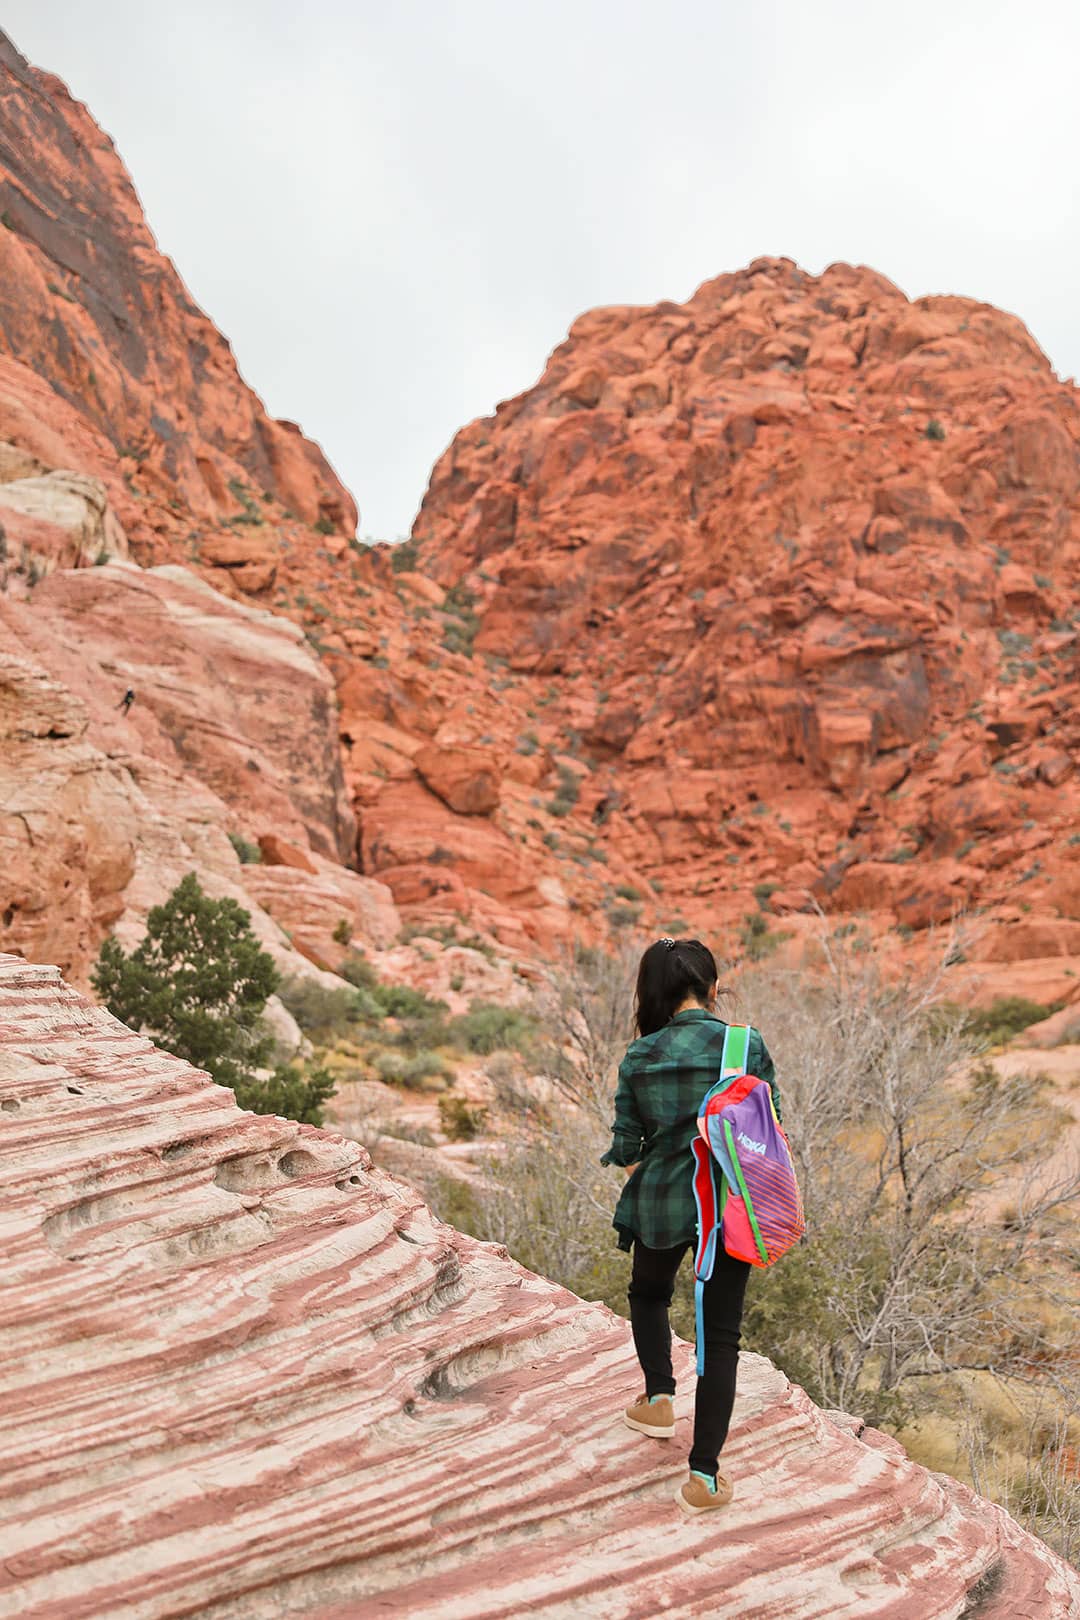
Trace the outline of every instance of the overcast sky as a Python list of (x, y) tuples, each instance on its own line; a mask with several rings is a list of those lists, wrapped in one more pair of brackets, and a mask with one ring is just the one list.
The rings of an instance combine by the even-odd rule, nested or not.
[(124, 0), (5, 0), (2, 24), (30, 59), (59, 74), (119, 145), (161, 246), (234, 348), (244, 375), (275, 414), (295, 419), (322, 445), (361, 505), (360, 534), (391, 539), (408, 531), (432, 464), (460, 425), (531, 384), (578, 312), (598, 304), (686, 298), (702, 280), (766, 254), (788, 254), (815, 272), (837, 258), (874, 265), (910, 293), (963, 292), (1020, 313), (1063, 376), (1080, 372), (1080, 212), (1077, 201), (1079, 4), (1063, 0), (666, 0), (188, 0), (180, 7)]

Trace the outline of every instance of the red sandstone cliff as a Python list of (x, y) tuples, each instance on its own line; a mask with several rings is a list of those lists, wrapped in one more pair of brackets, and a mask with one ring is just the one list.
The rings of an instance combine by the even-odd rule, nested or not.
[[(0, 350), (30, 365), (107, 441), (126, 474), (131, 498), (122, 516), (133, 538), (150, 545), (153, 531), (180, 530), (194, 519), (215, 523), (246, 510), (229, 484), (239, 482), (257, 499), (266, 496), (308, 524), (319, 521), (351, 535), (357, 522), (355, 506), (317, 448), (291, 423), (271, 420), (240, 376), (229, 345), (191, 298), (171, 262), (159, 253), (140, 204), (113, 144), (58, 79), (29, 65), (6, 36), (0, 35), (0, 277)], [(169, 525), (163, 512), (139, 517), (138, 504), (147, 500), (183, 505), (183, 521)]]
[(909, 300), (879, 274), (838, 264), (816, 278), (786, 260), (766, 260), (704, 284), (688, 303), (595, 310), (576, 321), (535, 387), (462, 431), (436, 467), (416, 528), (422, 562), (443, 584), (463, 580), (478, 594), (476, 648), (530, 677), (557, 679), (560, 711), (547, 729), (592, 766), (590, 781), (613, 811), (602, 835), (690, 914), (729, 922), (753, 905), (755, 885), (774, 883), (773, 910), (870, 911), (906, 932), (972, 907), (994, 918), (985, 950), (992, 957), (1080, 959), (1080, 852), (1077, 848), (1080, 522), (1080, 392), (1059, 380), (1018, 319), (961, 297)]

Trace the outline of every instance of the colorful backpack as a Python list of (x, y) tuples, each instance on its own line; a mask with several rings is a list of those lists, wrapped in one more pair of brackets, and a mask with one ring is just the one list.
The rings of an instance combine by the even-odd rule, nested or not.
[[(770, 1266), (798, 1242), (806, 1227), (790, 1148), (776, 1115), (769, 1083), (746, 1072), (750, 1027), (729, 1025), (725, 1034), (720, 1078), (707, 1092), (698, 1111), (698, 1135), (691, 1144), (694, 1157), (693, 1185), (698, 1217), (698, 1242), (695, 1260), (698, 1376), (704, 1372), (703, 1292), (714, 1267), (717, 1242), (722, 1239), (727, 1254), (761, 1267)], [(717, 1167), (722, 1173), (717, 1193)]]

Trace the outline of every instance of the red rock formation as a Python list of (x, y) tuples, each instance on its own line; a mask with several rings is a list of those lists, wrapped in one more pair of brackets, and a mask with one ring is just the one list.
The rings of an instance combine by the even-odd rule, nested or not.
[[(129, 546), (136, 560), (182, 562), (232, 597), (247, 597), (301, 624), (338, 688), (347, 790), (361, 822), (360, 857), (411, 923), (478, 932), (519, 958), (633, 926), (705, 932), (729, 953), (758, 905), (782, 916), (795, 953), (818, 905), (837, 920), (868, 913), (881, 949), (900, 958), (959, 908), (984, 917), (986, 995), (1019, 981), (1044, 1002), (1068, 992), (1080, 970), (1078, 935), (1059, 898), (1080, 868), (1076, 824), (1080, 639), (1075, 618), (1080, 499), (1077, 391), (1058, 381), (1019, 320), (962, 298), (908, 299), (877, 273), (836, 265), (817, 279), (778, 259), (706, 283), (688, 303), (596, 310), (578, 319), (537, 386), (461, 432), (435, 469), (409, 555), (347, 541), (351, 509), (312, 446), (265, 419), (218, 336), (157, 252), (113, 147), (60, 84), (0, 50), (0, 190), (9, 229), (1, 230), (0, 345), (27, 362), (0, 361), (0, 522), (6, 527), (0, 581), (29, 605), (32, 579)], [(250, 830), (346, 857), (349, 825), (332, 782), (327, 796)], [(181, 765), (237, 804), (239, 749), (215, 752), (200, 713), (204, 677), (188, 669), (200, 756)], [(279, 783), (292, 771), (284, 725), (268, 752)], [(91, 591), (49, 580), (40, 600)], [(33, 662), (64, 682), (39, 639)]]
[(627, 1324), (435, 1220), (415, 1191), (375, 1168), (358, 1142), (236, 1108), (230, 1094), (80, 1000), (51, 970), (0, 957), (0, 1545), (0, 1612), (49, 1619), (190, 1612), (209, 1617), (378, 1614), (440, 1620), (580, 1612), (616, 1620), (671, 1611), (693, 1616), (947, 1620), (978, 1595), (984, 1620), (1074, 1615), (1080, 1602), (1078, 1576), (997, 1508), (910, 1462), (898, 1444), (840, 1414), (824, 1414), (763, 1358), (743, 1356), (728, 1460), (738, 1488), (734, 1503), (713, 1521), (684, 1521), (671, 1498), (684, 1473), (690, 1421), (690, 1355), (678, 1345), (677, 1439), (670, 1447), (631, 1436), (616, 1419), (638, 1376)]
[[(322, 456), (293, 423), (271, 420), (240, 376), (227, 342), (193, 301), (171, 263), (159, 253), (125, 170), (110, 140), (59, 80), (30, 66), (5, 36), (0, 35), (0, 275), (0, 350), (28, 364), (128, 462), (133, 492), (183, 504), (189, 518), (214, 522), (249, 511), (250, 501), (273, 500), (303, 521), (350, 534), (355, 531), (356, 507)], [(149, 544), (145, 526), (135, 523), (132, 532)]]
[[(778, 885), (785, 909), (871, 910), (884, 925), (920, 930), (965, 906), (988, 911), (1013, 936), (1015, 952), (1080, 960), (1080, 936), (1057, 914), (1062, 873), (1076, 870), (1079, 666), (1076, 612), (1080, 532), (1080, 394), (1059, 380), (1018, 319), (962, 298), (907, 299), (879, 274), (839, 265), (814, 278), (787, 260), (765, 260), (704, 284), (688, 303), (596, 310), (577, 320), (536, 387), (461, 432), (436, 467), (415, 530), (422, 560), (441, 583), (464, 581), (475, 595), (476, 648), (532, 678), (556, 676), (562, 711), (545, 730), (578, 747), (614, 810), (602, 836), (704, 926), (730, 930), (763, 882)], [(1022, 946), (1014, 927), (1019, 899), (1033, 920)]]

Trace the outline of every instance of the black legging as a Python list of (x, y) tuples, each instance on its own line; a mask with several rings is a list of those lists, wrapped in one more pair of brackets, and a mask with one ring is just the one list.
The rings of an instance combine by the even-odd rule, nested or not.
[[(704, 1287), (705, 1372), (697, 1381), (693, 1443), (689, 1461), (690, 1468), (711, 1475), (716, 1475), (719, 1454), (727, 1437), (734, 1401), (743, 1302), (750, 1265), (732, 1258), (719, 1245), (712, 1276)], [(635, 1237), (631, 1280), (628, 1291), (635, 1348), (645, 1377), (647, 1396), (675, 1393), (671, 1356), (671, 1333), (668, 1313), (679, 1265), (690, 1245), (686, 1243), (667, 1249), (651, 1249)]]

